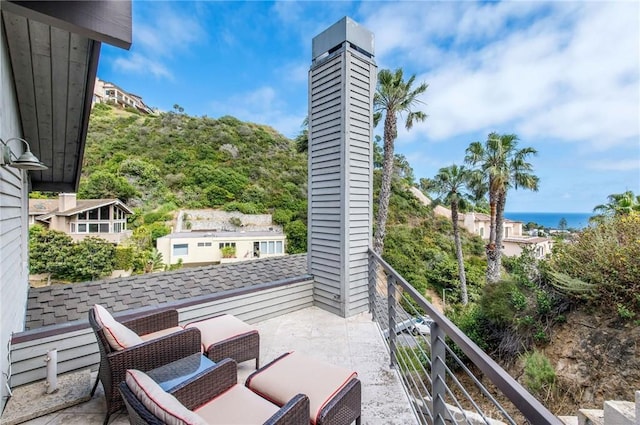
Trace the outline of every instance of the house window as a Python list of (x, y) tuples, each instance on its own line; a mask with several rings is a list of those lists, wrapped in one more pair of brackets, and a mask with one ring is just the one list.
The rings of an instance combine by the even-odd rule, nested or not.
[(188, 255), (188, 244), (174, 244), (173, 247), (173, 255), (176, 256)]
[(198, 247), (211, 247), (212, 245), (212, 243), (210, 242), (198, 242)]
[(225, 247), (231, 247), (235, 248), (236, 247), (236, 243), (234, 242), (226, 242), (222, 243), (219, 243), (219, 249), (221, 249)]
[(109, 220), (110, 218), (110, 207), (108, 206), (104, 206), (100, 208), (99, 212), (100, 220)]
[(484, 227), (480, 227), (479, 230), (479, 234), (482, 238), (484, 235)]
[(260, 241), (260, 254), (283, 254), (283, 241)]

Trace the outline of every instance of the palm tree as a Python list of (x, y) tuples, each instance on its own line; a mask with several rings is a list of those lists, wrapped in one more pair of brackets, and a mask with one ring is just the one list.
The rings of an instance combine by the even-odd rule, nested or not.
[(461, 295), (461, 301), (464, 306), (468, 303), (468, 297), (464, 264), (458, 219), (458, 214), (459, 208), (464, 206), (468, 197), (465, 192), (470, 181), (471, 174), (469, 170), (463, 166), (458, 166), (454, 165), (440, 169), (434, 179), (428, 184), (429, 190), (443, 196), (442, 201), (450, 205), (456, 253), (458, 264)]
[(608, 217), (626, 215), (635, 212), (640, 212), (640, 195), (635, 196), (632, 191), (626, 191), (619, 194), (612, 194), (607, 197), (608, 202), (606, 204), (602, 204), (595, 206), (593, 212), (598, 213), (599, 214), (591, 218), (591, 221), (601, 221)]
[(415, 106), (421, 102), (417, 97), (425, 92), (428, 86), (424, 82), (414, 89), (415, 74), (404, 82), (402, 69), (398, 69), (394, 72), (383, 68), (378, 75), (378, 84), (374, 99), (374, 125), (376, 125), (385, 114), (383, 135), (384, 139), (384, 157), (381, 188), (379, 199), (379, 207), (376, 219), (376, 227), (373, 248), (374, 252), (381, 254), (383, 249), (391, 187), (391, 181), (393, 173), (394, 159), (394, 143), (397, 136), (397, 123), (398, 115), (406, 114), (405, 127), (410, 130), (415, 122), (423, 122), (427, 117), (424, 112), (413, 110)]
[(538, 154), (536, 150), (530, 147), (518, 149), (518, 137), (514, 134), (506, 134), (490, 133), (484, 145), (479, 142), (472, 142), (466, 151), (465, 162), (477, 167), (486, 177), (488, 186), (490, 213), (490, 230), (489, 241), (486, 246), (487, 262), (487, 283), (496, 283), (500, 280), (501, 258), (501, 250), (503, 235), (504, 212), (508, 190), (512, 187), (516, 189), (523, 188), (537, 191), (539, 178), (532, 173), (534, 167), (527, 160), (529, 156)]

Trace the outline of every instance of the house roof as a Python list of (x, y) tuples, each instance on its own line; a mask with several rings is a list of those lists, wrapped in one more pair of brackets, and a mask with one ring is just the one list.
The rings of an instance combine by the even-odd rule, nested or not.
[(508, 237), (510, 238), (505, 238), (504, 237), (503, 242), (510, 242), (522, 244), (536, 244), (546, 242), (552, 240), (551, 238), (541, 237), (518, 237), (520, 238)]
[[(102, 199), (80, 200), (76, 200), (76, 207), (65, 211), (58, 211), (58, 200), (29, 199), (29, 215), (38, 215), (38, 220), (45, 220), (55, 215), (60, 216), (69, 216), (93, 209), (114, 204), (118, 206), (130, 214), (134, 212), (126, 205), (117, 199)], [(54, 206), (49, 202), (41, 202), (44, 201), (53, 201)], [(45, 211), (48, 207), (49, 211)]]
[(194, 268), (184, 268), (176, 271), (138, 275), (125, 278), (110, 279), (29, 289), (25, 328), (29, 330), (45, 326), (86, 319), (89, 308), (98, 303), (115, 312), (155, 305), (207, 295), (234, 289), (249, 288), (261, 284), (296, 278), (303, 278), (308, 275), (306, 254), (264, 258), (243, 262)]
[(205, 238), (228, 239), (232, 238), (236, 239), (241, 238), (266, 237), (281, 237), (285, 235), (282, 231), (195, 231), (191, 232), (178, 232), (170, 234), (157, 239), (170, 239)]
[[(466, 213), (469, 214), (474, 214), (475, 216), (475, 221), (487, 221), (487, 222), (491, 221), (491, 219), (490, 215), (476, 212), (477, 213)], [(517, 221), (511, 220), (507, 218), (503, 218), (504, 223), (519, 223), (519, 221)]]
[(8, 47), (22, 133), (13, 135), (27, 140), (33, 153), (49, 168), (41, 171), (29, 172), (32, 190), (74, 192), (79, 182), (92, 98), (101, 42), (128, 49), (131, 44), (131, 1), (110, 0), (94, 1), (27, 1), (1, 0), (1, 10), (0, 14)]

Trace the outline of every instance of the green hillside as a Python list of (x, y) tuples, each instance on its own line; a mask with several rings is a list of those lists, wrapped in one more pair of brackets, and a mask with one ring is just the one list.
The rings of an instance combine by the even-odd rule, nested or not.
[[(247, 213), (272, 213), (276, 223), (284, 226), (290, 253), (306, 251), (307, 175), (307, 154), (296, 149), (296, 142), (283, 136), (268, 126), (244, 122), (232, 117), (213, 118), (192, 116), (174, 112), (162, 113), (157, 116), (146, 116), (98, 103), (91, 116), (79, 195), (83, 198), (118, 197), (136, 210), (131, 224), (137, 244), (141, 248), (169, 231), (168, 223), (179, 208), (216, 208)], [(447, 220), (434, 217), (429, 207), (420, 204), (406, 189), (412, 183), (413, 173), (407, 161), (398, 156), (397, 176), (394, 181), (384, 257), (415, 286), (423, 291), (430, 287), (439, 290), (444, 287), (457, 288), (457, 275), (451, 227)], [(471, 284), (480, 286), (483, 276), (483, 253), (481, 240), (466, 234), (464, 238)], [(374, 198), (378, 196), (380, 153), (376, 146), (375, 158)]]

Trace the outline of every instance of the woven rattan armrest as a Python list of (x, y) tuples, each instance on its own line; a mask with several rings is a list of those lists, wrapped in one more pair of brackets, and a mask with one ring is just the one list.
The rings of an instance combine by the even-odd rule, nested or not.
[(126, 320), (121, 321), (121, 323), (139, 335), (143, 335), (159, 331), (170, 328), (179, 326), (179, 319), (177, 310), (174, 309), (170, 310), (166, 310), (157, 312), (153, 312), (141, 317), (136, 317)]
[(170, 391), (182, 404), (190, 410), (194, 410), (226, 391), (237, 383), (237, 367), (236, 362), (231, 359), (224, 359), (213, 367), (204, 371), (203, 373), (188, 380), (182, 383)]
[[(117, 393), (117, 385), (125, 379), (126, 369), (137, 369), (145, 372), (201, 351), (200, 332), (196, 329), (187, 329), (139, 344), (125, 349), (121, 351), (112, 352), (107, 354), (107, 360), (111, 367), (110, 384)], [(102, 385), (108, 385), (104, 379)]]
[(266, 421), (264, 425), (309, 425), (309, 416), (310, 404), (309, 399), (306, 395), (298, 394), (283, 406), (270, 418)]

